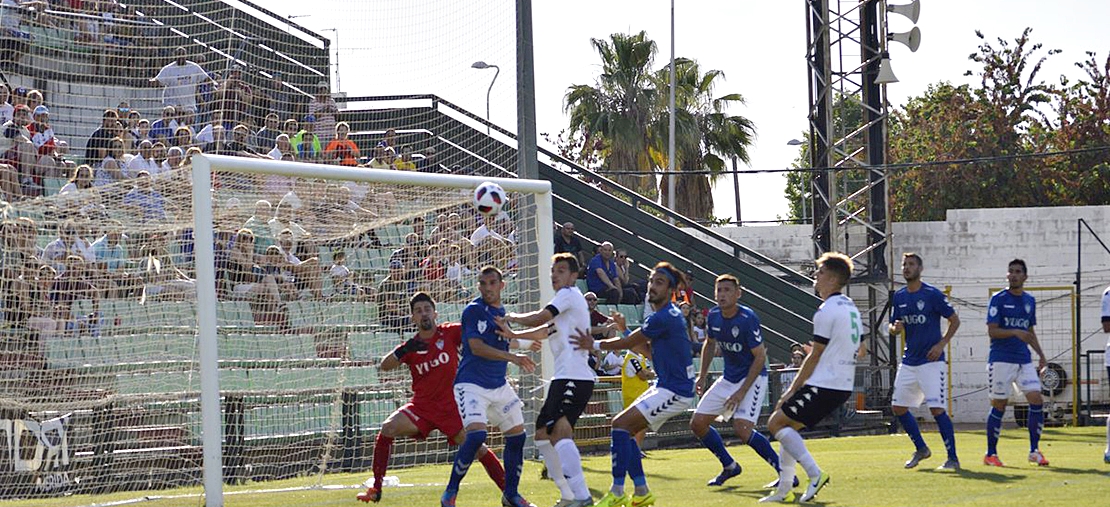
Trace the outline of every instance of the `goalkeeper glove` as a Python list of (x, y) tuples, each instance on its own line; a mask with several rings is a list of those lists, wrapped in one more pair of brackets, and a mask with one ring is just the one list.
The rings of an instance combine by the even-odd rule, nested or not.
[(394, 352), (395, 357), (400, 360), (409, 353), (419, 351), (426, 350), (427, 347), (425, 343), (418, 338), (416, 337), (410, 339), (403, 344), (397, 347)]

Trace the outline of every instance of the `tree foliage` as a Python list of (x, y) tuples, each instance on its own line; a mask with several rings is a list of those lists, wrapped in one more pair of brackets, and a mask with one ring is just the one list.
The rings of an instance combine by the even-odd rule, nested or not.
[[(1076, 64), (1085, 76), (1073, 83), (1062, 76), (1058, 85), (1046, 82), (1041, 76), (1042, 65), (1060, 52), (1031, 41), (1031, 29), (1025, 29), (1017, 39), (989, 41), (980, 31), (975, 34), (983, 41), (968, 58), (977, 67), (964, 75), (977, 77), (977, 84), (957, 85), (944, 81), (930, 85), (921, 96), (914, 97), (893, 111), (889, 120), (889, 164), (910, 164), (907, 168), (893, 169), (889, 178), (891, 214), (896, 221), (943, 220), (948, 209), (1100, 204), (1110, 201), (1110, 151), (1043, 157), (1037, 153), (1107, 147), (1110, 135), (1110, 58), (1101, 64), (1094, 53), (1087, 53), (1087, 59)], [(971, 159), (972, 163), (916, 166), (912, 164)], [(798, 191), (787, 186), (787, 198), (797, 199)], [(788, 179), (795, 185), (802, 179), (793, 175)], [(790, 209), (796, 218), (799, 206)]]

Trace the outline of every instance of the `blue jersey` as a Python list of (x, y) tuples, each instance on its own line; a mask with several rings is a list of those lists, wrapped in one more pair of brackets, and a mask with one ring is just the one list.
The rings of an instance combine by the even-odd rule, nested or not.
[[(710, 310), (707, 316), (708, 337), (716, 341), (717, 348), (722, 351), (724, 362), (724, 369), (723, 376), (728, 382), (739, 383), (746, 378), (754, 360), (752, 349), (762, 345), (760, 322), (753, 310), (743, 305), (737, 305), (737, 313), (730, 318), (726, 318), (722, 315), (720, 307), (715, 307)], [(767, 370), (765, 364), (760, 375), (767, 375)]]
[[(950, 318), (955, 312), (944, 293), (931, 285), (923, 283), (918, 291), (911, 292), (904, 288), (897, 291), (894, 295), (890, 321), (902, 320), (905, 331), (905, 348), (902, 360), (902, 365), (917, 366), (930, 362), (927, 357), (929, 350), (941, 341), (940, 318)], [(944, 353), (937, 360), (945, 361)]]
[[(1020, 296), (1013, 295), (1009, 290), (1002, 290), (991, 297), (988, 309), (987, 324), (996, 324), (1002, 329), (1019, 329), (1027, 331), (1036, 325), (1035, 306), (1035, 298), (1027, 292), (1023, 292)], [(1002, 339), (990, 339), (989, 361), (1020, 364), (1031, 363), (1031, 353), (1027, 344), (1016, 337), (1011, 337)]]
[(687, 325), (680, 309), (673, 303), (668, 304), (647, 318), (640, 330), (650, 339), (652, 350), (652, 358), (658, 378), (657, 386), (671, 391), (680, 396), (687, 397), (694, 397), (694, 371), (690, 341), (687, 332)]
[(478, 357), (471, 351), (469, 340), (475, 338), (481, 339), (485, 344), (503, 351), (508, 351), (510, 341), (496, 334), (498, 327), (494, 321), (494, 317), (503, 317), (506, 313), (504, 307), (494, 307), (486, 304), (480, 296), (466, 306), (461, 316), (462, 336), (462, 355), (455, 383), (471, 383), (487, 389), (493, 389), (506, 385), (507, 362)]

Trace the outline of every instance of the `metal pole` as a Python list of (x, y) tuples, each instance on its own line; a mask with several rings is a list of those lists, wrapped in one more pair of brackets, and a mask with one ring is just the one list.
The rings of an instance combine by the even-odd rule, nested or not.
[(199, 370), (201, 389), (203, 480), (206, 507), (223, 507), (222, 422), (219, 387), (218, 353), (213, 223), (210, 162), (203, 156), (193, 158), (193, 178), (194, 240), (196, 257), (197, 320), (198, 326)]
[(489, 67), (495, 68), (495, 74), (487, 91), (486, 109), (487, 129), (487, 136), (491, 136), (490, 104), (490, 100), (492, 89), (496, 80), (499, 75), (499, 67), (496, 65), (489, 65)]
[(538, 165), (533, 50), (532, 11), (531, 0), (516, 0), (517, 8), (517, 74), (518, 166), (517, 175), (522, 178), (538, 179)]
[[(675, 94), (676, 80), (675, 57), (675, 13), (674, 0), (671, 1), (670, 33), (671, 31), (670, 60), (669, 121), (668, 160), (667, 178), (668, 184), (668, 209), (675, 212), (675, 194), (676, 190), (675, 171), (675, 140), (676, 118)], [(669, 220), (673, 223), (673, 218)]]
[(734, 185), (735, 197), (735, 220), (738, 226), (742, 226), (740, 189), (737, 166), (737, 159), (734, 155), (732, 158), (732, 164)]

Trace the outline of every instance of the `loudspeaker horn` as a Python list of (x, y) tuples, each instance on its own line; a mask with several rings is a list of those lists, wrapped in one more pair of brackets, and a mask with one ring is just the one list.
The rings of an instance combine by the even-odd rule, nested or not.
[(890, 5), (887, 6), (887, 11), (890, 12), (901, 15), (909, 19), (916, 24), (919, 18), (920, 12), (920, 0), (913, 0), (910, 4)]
[(912, 52), (916, 52), (920, 45), (921, 41), (921, 30), (917, 27), (913, 27), (910, 31), (906, 32), (888, 34), (888, 39), (895, 42), (898, 42), (908, 47)]
[(886, 84), (897, 83), (899, 80), (894, 74), (891, 68), (890, 60), (887, 56), (881, 59), (878, 73), (875, 80), (875, 84)]

